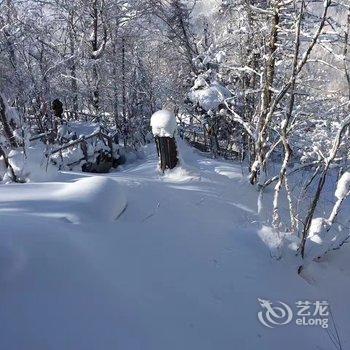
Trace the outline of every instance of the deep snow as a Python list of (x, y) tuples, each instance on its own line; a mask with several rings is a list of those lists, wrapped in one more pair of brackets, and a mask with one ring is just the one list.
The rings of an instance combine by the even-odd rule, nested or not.
[[(238, 349), (242, 350), (307, 349), (333, 349), (332, 344), (326, 330), (319, 327), (287, 325), (271, 329), (259, 324), (257, 314), (261, 309), (257, 298), (284, 302), (291, 305), (298, 300), (326, 300), (330, 303), (344, 349), (350, 348), (350, 317), (347, 293), (350, 286), (350, 258), (348, 246), (329, 254), (319, 262), (311, 264), (300, 278), (296, 273), (295, 268), (287, 259), (274, 260), (263, 242), (262, 218), (264, 211), (258, 215), (256, 192), (248, 183), (239, 165), (202, 157), (181, 146), (182, 168), (163, 177), (158, 174), (155, 146), (149, 145), (146, 159), (115, 173), (91, 177), (87, 174), (62, 173), (57, 183), (37, 183), (0, 186), (0, 330), (1, 348), (8, 350), (80, 350), (107, 350)], [(126, 203), (123, 192), (127, 199), (127, 207), (117, 220), (113, 220), (123, 209)]]

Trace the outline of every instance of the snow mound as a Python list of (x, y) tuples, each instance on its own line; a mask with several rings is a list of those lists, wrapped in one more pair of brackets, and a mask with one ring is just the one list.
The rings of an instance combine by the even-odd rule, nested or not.
[(242, 180), (243, 178), (242, 171), (241, 173), (240, 169), (234, 166), (230, 165), (219, 165), (221, 166), (216, 166), (214, 169), (215, 172), (230, 179), (235, 179)]
[(152, 131), (154, 136), (167, 137), (173, 137), (177, 127), (176, 119), (175, 114), (171, 112), (166, 110), (159, 110), (152, 115), (151, 119), (151, 123)]
[(299, 260), (294, 258), (297, 251), (300, 244), (300, 238), (293, 234), (288, 232), (282, 232), (278, 231), (272, 227), (264, 225), (258, 230), (258, 235), (261, 240), (268, 248), (270, 252), (270, 255), (276, 259), (280, 259), (282, 256), (285, 260), (289, 260), (290, 264), (297, 266)]
[(127, 204), (126, 198), (122, 190), (116, 181), (106, 177), (96, 176), (80, 178), (76, 181), (68, 183), (57, 182), (39, 183), (13, 184), (6, 186), (0, 186), (0, 215), (4, 213), (21, 213), (21, 216), (32, 216), (57, 220), (76, 224), (80, 223), (103, 222), (109, 222), (115, 220), (124, 210)]
[(170, 169), (166, 170), (162, 178), (164, 182), (170, 182), (181, 183), (194, 181), (198, 181), (200, 180), (200, 176), (199, 176), (193, 172), (187, 169), (182, 166), (178, 166), (173, 169)]
[(118, 217), (124, 210), (127, 204), (126, 197), (117, 182), (105, 177), (94, 176), (81, 179), (75, 182), (67, 184), (55, 194), (56, 199), (66, 203), (75, 213), (69, 220), (76, 223), (83, 221), (85, 222), (98, 221), (112, 221)]

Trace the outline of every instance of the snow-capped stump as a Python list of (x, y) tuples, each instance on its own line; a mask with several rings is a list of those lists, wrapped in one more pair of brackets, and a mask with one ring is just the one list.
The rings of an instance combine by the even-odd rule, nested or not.
[(178, 153), (175, 135), (177, 127), (176, 118), (173, 112), (166, 110), (161, 110), (154, 113), (151, 118), (151, 125), (153, 134), (155, 138), (156, 145), (160, 163), (160, 167), (163, 172), (167, 169), (171, 169), (175, 168), (178, 163)]
[(177, 127), (176, 118), (174, 113), (170, 111), (166, 110), (159, 110), (152, 115), (151, 119), (151, 123), (152, 131), (154, 136), (165, 137), (174, 137)]

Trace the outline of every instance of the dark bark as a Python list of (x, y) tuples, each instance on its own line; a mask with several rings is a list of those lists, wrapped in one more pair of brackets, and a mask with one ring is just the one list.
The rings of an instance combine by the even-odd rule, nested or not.
[(70, 69), (71, 73), (71, 79), (72, 100), (72, 107), (74, 112), (78, 112), (78, 91), (77, 76), (77, 72), (75, 54), (75, 47), (74, 26), (74, 13), (73, 11), (70, 15), (70, 20), (69, 37), (70, 53), (72, 57), (72, 61)]
[(17, 143), (13, 134), (12, 128), (11, 127), (7, 119), (6, 114), (6, 108), (5, 103), (0, 93), (0, 120), (3, 126), (4, 131), (6, 138), (12, 147), (14, 148), (18, 147)]
[[(93, 94), (93, 105), (96, 113), (98, 114), (99, 110), (99, 91), (98, 80), (99, 80), (95, 56), (93, 55), (92, 57), (94, 61), (92, 74), (94, 87)], [(98, 48), (98, 15), (97, 0), (94, 0), (93, 5), (93, 33), (92, 48), (93, 52), (97, 52)]]
[(176, 143), (175, 138), (171, 137), (162, 137), (156, 136), (155, 139), (156, 144), (157, 148), (157, 152), (160, 160), (160, 167), (163, 172), (167, 169), (171, 169), (175, 168), (178, 163), (178, 158), (177, 147)]

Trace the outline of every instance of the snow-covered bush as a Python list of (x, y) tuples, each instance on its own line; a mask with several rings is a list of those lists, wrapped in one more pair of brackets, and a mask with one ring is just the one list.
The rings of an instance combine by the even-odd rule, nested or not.
[[(220, 73), (220, 66), (224, 64), (226, 55), (223, 51), (218, 51), (212, 45), (206, 50), (197, 56), (194, 60), (198, 72), (194, 78), (187, 96), (187, 109), (190, 114), (195, 115), (197, 122), (204, 132), (204, 144), (208, 137), (210, 151), (216, 156), (221, 148), (230, 148), (226, 143), (232, 137), (227, 135), (226, 131), (228, 122), (226, 113), (228, 106), (232, 105), (234, 101), (231, 91), (227, 87), (227, 82)], [(223, 138), (225, 145), (221, 147), (221, 141)]]
[[(8, 156), (9, 162), (19, 182), (53, 181), (57, 177), (57, 173), (58, 169), (51, 163), (45, 155), (46, 151), (45, 145), (41, 144), (34, 147), (29, 147), (25, 149), (11, 150)], [(13, 176), (12, 172), (7, 169), (7, 171), (4, 175), (3, 182), (13, 182)]]
[[(57, 174), (58, 170), (71, 170), (97, 172), (106, 172), (125, 162), (126, 156), (130, 154), (131, 159), (134, 156), (127, 152), (121, 153), (121, 147), (118, 142), (118, 138), (110, 134), (97, 123), (73, 121), (69, 122), (65, 121), (57, 126), (57, 130), (49, 130), (38, 135), (35, 127), (30, 128), (24, 123), (18, 134), (17, 141), (20, 147), (12, 148), (4, 137), (1, 143), (4, 145), (7, 164), (2, 158), (2, 168), (0, 174), (0, 180), (5, 183), (13, 181), (22, 182), (52, 180)], [(15, 109), (11, 109), (12, 115), (15, 115)]]
[[(224, 104), (227, 99), (231, 96), (231, 93), (222, 85), (216, 81), (211, 82), (207, 83), (201, 75), (196, 80), (188, 95), (189, 99), (192, 103), (201, 107), (204, 111), (208, 113), (215, 112), (218, 110), (219, 106)], [(204, 84), (199, 84), (197, 81), (204, 82)]]

